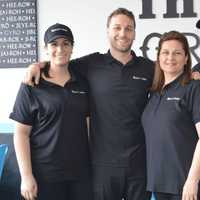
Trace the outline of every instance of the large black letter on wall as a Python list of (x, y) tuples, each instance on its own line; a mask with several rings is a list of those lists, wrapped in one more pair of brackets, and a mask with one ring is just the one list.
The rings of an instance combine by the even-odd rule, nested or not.
[[(166, 14), (163, 15), (164, 18), (177, 18), (179, 17), (179, 13), (177, 13), (177, 0), (167, 0), (167, 10)], [(181, 14), (181, 17), (196, 17), (197, 15), (198, 14), (194, 13), (193, 8), (193, 0), (183, 0), (183, 14)]]
[(139, 18), (147, 19), (151, 18), (155, 18), (155, 14), (152, 13), (152, 0), (142, 0), (142, 13), (143, 14), (139, 15)]
[(181, 17), (196, 17), (197, 15), (198, 14), (194, 13), (193, 8), (194, 10), (193, 6), (194, 2), (193, 4), (193, 0), (183, 0), (184, 4), (184, 11), (181, 15)]

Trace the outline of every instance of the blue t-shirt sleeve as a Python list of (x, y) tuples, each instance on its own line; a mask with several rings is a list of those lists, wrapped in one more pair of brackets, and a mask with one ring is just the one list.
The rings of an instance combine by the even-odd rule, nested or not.
[(32, 125), (34, 121), (33, 101), (33, 98), (31, 92), (31, 87), (22, 83), (18, 92), (14, 105), (13, 109), (9, 117), (14, 120), (21, 123), (28, 125)]

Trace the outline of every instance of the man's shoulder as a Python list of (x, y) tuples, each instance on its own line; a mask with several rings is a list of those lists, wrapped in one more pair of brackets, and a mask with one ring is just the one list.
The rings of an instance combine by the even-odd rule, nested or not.
[(71, 60), (70, 64), (83, 64), (92, 62), (102, 58), (102, 55), (104, 55), (98, 52), (94, 52), (96, 53), (93, 53), (83, 56), (82, 57)]
[(147, 73), (151, 73), (153, 77), (153, 75), (155, 67), (155, 62), (147, 58), (141, 57), (143, 56), (138, 56), (137, 58), (137, 62), (138, 64), (141, 68), (142, 69), (146, 71)]
[(102, 62), (103, 54), (101, 54), (98, 52), (94, 53), (75, 59), (70, 61), (69, 66), (70, 69), (74, 68), (73, 69), (84, 76), (87, 76), (88, 69), (92, 66), (93, 67), (97, 65), (95, 64)]
[(152, 81), (150, 82), (152, 82), (154, 74), (155, 66), (155, 62), (154, 62), (151, 60), (147, 58), (141, 56), (137, 56), (136, 59), (135, 65), (137, 65), (137, 68), (141, 74), (150, 80)]
[(151, 65), (150, 66), (154, 67), (155, 63), (155, 62), (147, 58), (140, 56), (137, 57), (138, 61), (141, 61), (139, 62), (143, 63), (147, 65)]

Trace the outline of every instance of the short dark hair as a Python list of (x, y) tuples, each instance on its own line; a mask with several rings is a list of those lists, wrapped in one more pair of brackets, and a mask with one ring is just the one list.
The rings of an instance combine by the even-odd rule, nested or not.
[(125, 8), (119, 8), (115, 10), (109, 15), (109, 17), (107, 19), (107, 27), (109, 27), (110, 23), (110, 22), (112, 18), (113, 17), (117, 15), (125, 15), (131, 19), (132, 20), (133, 20), (134, 25), (134, 29), (136, 26), (135, 17), (133, 13), (129, 10)]
[(188, 83), (191, 79), (191, 67), (192, 63), (191, 58), (189, 46), (187, 39), (183, 34), (177, 31), (170, 31), (163, 34), (160, 39), (158, 47), (157, 58), (156, 64), (154, 77), (153, 84), (151, 90), (161, 92), (162, 89), (164, 84), (164, 73), (160, 66), (159, 61), (160, 52), (163, 44), (166, 41), (172, 40), (176, 40), (180, 42), (181, 43), (184, 50), (186, 56), (188, 57), (187, 62), (184, 66), (184, 70), (182, 79), (181, 80), (181, 84), (184, 85)]

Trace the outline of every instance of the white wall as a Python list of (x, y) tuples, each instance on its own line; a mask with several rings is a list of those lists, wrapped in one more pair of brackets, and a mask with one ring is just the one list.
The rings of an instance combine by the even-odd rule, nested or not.
[[(103, 0), (69, 0), (58, 0), (54, 1), (46, 0), (38, 0), (38, 16), (39, 56), (41, 60), (45, 59), (45, 56), (42, 52), (44, 31), (51, 25), (57, 22), (66, 24), (72, 28), (75, 39), (75, 45), (73, 57), (78, 57), (97, 51), (106, 52), (108, 48), (108, 44), (106, 34), (106, 20), (108, 15), (115, 9), (119, 7), (124, 7), (132, 10), (136, 18), (136, 40), (133, 45), (133, 48), (138, 55), (142, 55), (140, 48), (142, 45), (144, 38), (149, 34), (153, 32), (163, 33), (163, 32), (175, 29), (182, 32), (189, 32), (194, 33), (200, 36), (200, 30), (197, 30), (195, 26), (196, 22), (200, 15), (200, 5), (199, 0), (194, 0), (194, 10), (197, 14), (197, 17), (187, 18), (175, 18), (169, 19), (163, 18), (163, 15), (166, 11), (166, 0), (153, 0), (153, 11), (156, 15), (156, 19), (139, 19), (139, 16), (142, 12), (142, 0), (119, 0), (115, 1)], [(10, 123), (8, 116), (12, 108), (19, 85), (25, 73), (25, 69), (0, 69), (0, 91), (1, 95), (0, 100), (0, 123)], [(151, 59), (155, 59), (155, 55), (158, 38), (155, 38), (150, 41), (148, 45), (151, 49), (148, 53), (148, 55)], [(178, 10), (181, 14), (183, 10), (183, 0), (177, 0)], [(194, 45), (196, 41), (192, 37), (188, 37), (190, 45)], [(193, 65), (197, 62), (193, 56)], [(200, 57), (200, 47), (197, 51)]]

